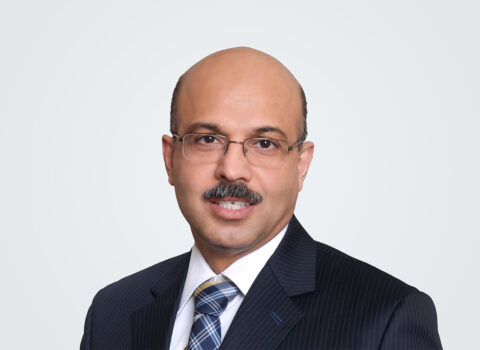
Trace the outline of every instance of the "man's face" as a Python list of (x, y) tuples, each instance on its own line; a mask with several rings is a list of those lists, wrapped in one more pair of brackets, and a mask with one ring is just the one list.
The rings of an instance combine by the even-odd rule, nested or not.
[[(199, 163), (183, 157), (181, 143), (165, 135), (163, 141), (165, 162), (169, 176), (169, 182), (174, 186), (180, 209), (190, 225), (197, 245), (204, 254), (206, 250), (229, 255), (244, 255), (256, 249), (274, 237), (288, 222), (293, 212), (296, 200), (313, 153), (313, 145), (309, 142), (299, 151), (295, 148), (289, 152), (282, 163), (276, 166), (265, 165), (253, 166), (245, 156), (241, 145), (231, 143), (227, 152), (217, 163)], [(226, 135), (229, 140), (240, 141), (250, 137), (265, 137), (286, 140), (289, 145), (295, 143), (301, 133), (301, 103), (298, 85), (282, 81), (283, 76), (268, 80), (260, 74), (214, 74), (206, 68), (187, 77), (179, 97), (177, 130), (180, 137), (187, 133), (206, 133)], [(221, 183), (226, 184), (243, 184), (263, 197), (262, 202), (240, 209), (228, 209), (219, 205), (217, 200), (204, 200), (205, 192)], [(228, 198), (228, 201), (246, 201), (240, 198)]]

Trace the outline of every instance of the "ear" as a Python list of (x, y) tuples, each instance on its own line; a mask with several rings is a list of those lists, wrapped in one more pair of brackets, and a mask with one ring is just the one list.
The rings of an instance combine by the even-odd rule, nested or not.
[(163, 155), (165, 166), (167, 172), (168, 178), (170, 185), (174, 186), (173, 168), (174, 146), (174, 138), (167, 135), (163, 135), (162, 138), (162, 147)]
[(299, 186), (299, 191), (301, 191), (305, 179), (311, 162), (313, 157), (314, 149), (314, 144), (309, 141), (303, 144), (298, 156), (298, 164)]

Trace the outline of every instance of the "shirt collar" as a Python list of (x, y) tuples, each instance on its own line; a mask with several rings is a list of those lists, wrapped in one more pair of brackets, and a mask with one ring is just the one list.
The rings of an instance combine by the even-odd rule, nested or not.
[[(268, 242), (261, 247), (236, 261), (220, 274), (226, 277), (236, 284), (243, 295), (245, 296), (259, 273), (278, 246), (285, 234), (287, 227), (286, 227)], [(178, 311), (182, 310), (187, 301), (189, 300), (195, 290), (200, 284), (213, 277), (218, 276), (210, 267), (195, 244), (194, 244), (191, 251), (191, 256)]]
[(286, 226), (283, 230), (268, 242), (261, 247), (247, 255), (239, 259), (229, 266), (222, 274), (235, 283), (244, 296), (246, 295), (257, 276), (276, 249), (286, 232)]

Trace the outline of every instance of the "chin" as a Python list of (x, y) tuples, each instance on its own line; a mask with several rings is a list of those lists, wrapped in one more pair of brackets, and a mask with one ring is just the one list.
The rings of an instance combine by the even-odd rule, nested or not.
[(221, 233), (217, 231), (217, 235), (213, 236), (200, 234), (198, 238), (202, 240), (204, 244), (216, 250), (230, 251), (234, 251), (238, 252), (245, 251), (250, 249), (258, 243), (255, 239), (249, 239), (246, 237), (238, 237), (239, 233), (235, 232)]
[(216, 240), (218, 241), (212, 241), (208, 242), (209, 245), (216, 248), (220, 249), (231, 250), (247, 250), (256, 244), (251, 242), (233, 241), (225, 241), (219, 240), (221, 241)]

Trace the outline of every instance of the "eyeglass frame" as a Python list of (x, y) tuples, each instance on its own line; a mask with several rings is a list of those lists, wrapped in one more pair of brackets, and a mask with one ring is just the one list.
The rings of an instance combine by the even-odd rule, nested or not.
[[(216, 135), (227, 140), (223, 153), (224, 156), (227, 153), (230, 143), (241, 144), (242, 146), (244, 155), (248, 160), (247, 155), (248, 150), (245, 146), (245, 142), (249, 140), (256, 139), (262, 139), (275, 141), (279, 142), (283, 142), (287, 144), (287, 148), (286, 155), (290, 154), (289, 153), (294, 147), (304, 143), (306, 139), (299, 139), (294, 143), (292, 145), (288, 145), (288, 141), (266, 137), (251, 137), (247, 138), (242, 141), (234, 141), (230, 140), (227, 136), (218, 134), (200, 133), (187, 133), (182, 136), (172, 132), (172, 137), (182, 143), (182, 155), (186, 158), (184, 151), (184, 145), (183, 141), (185, 136), (190, 135), (206, 135), (215, 137)], [(301, 147), (297, 148), (300, 150)]]

